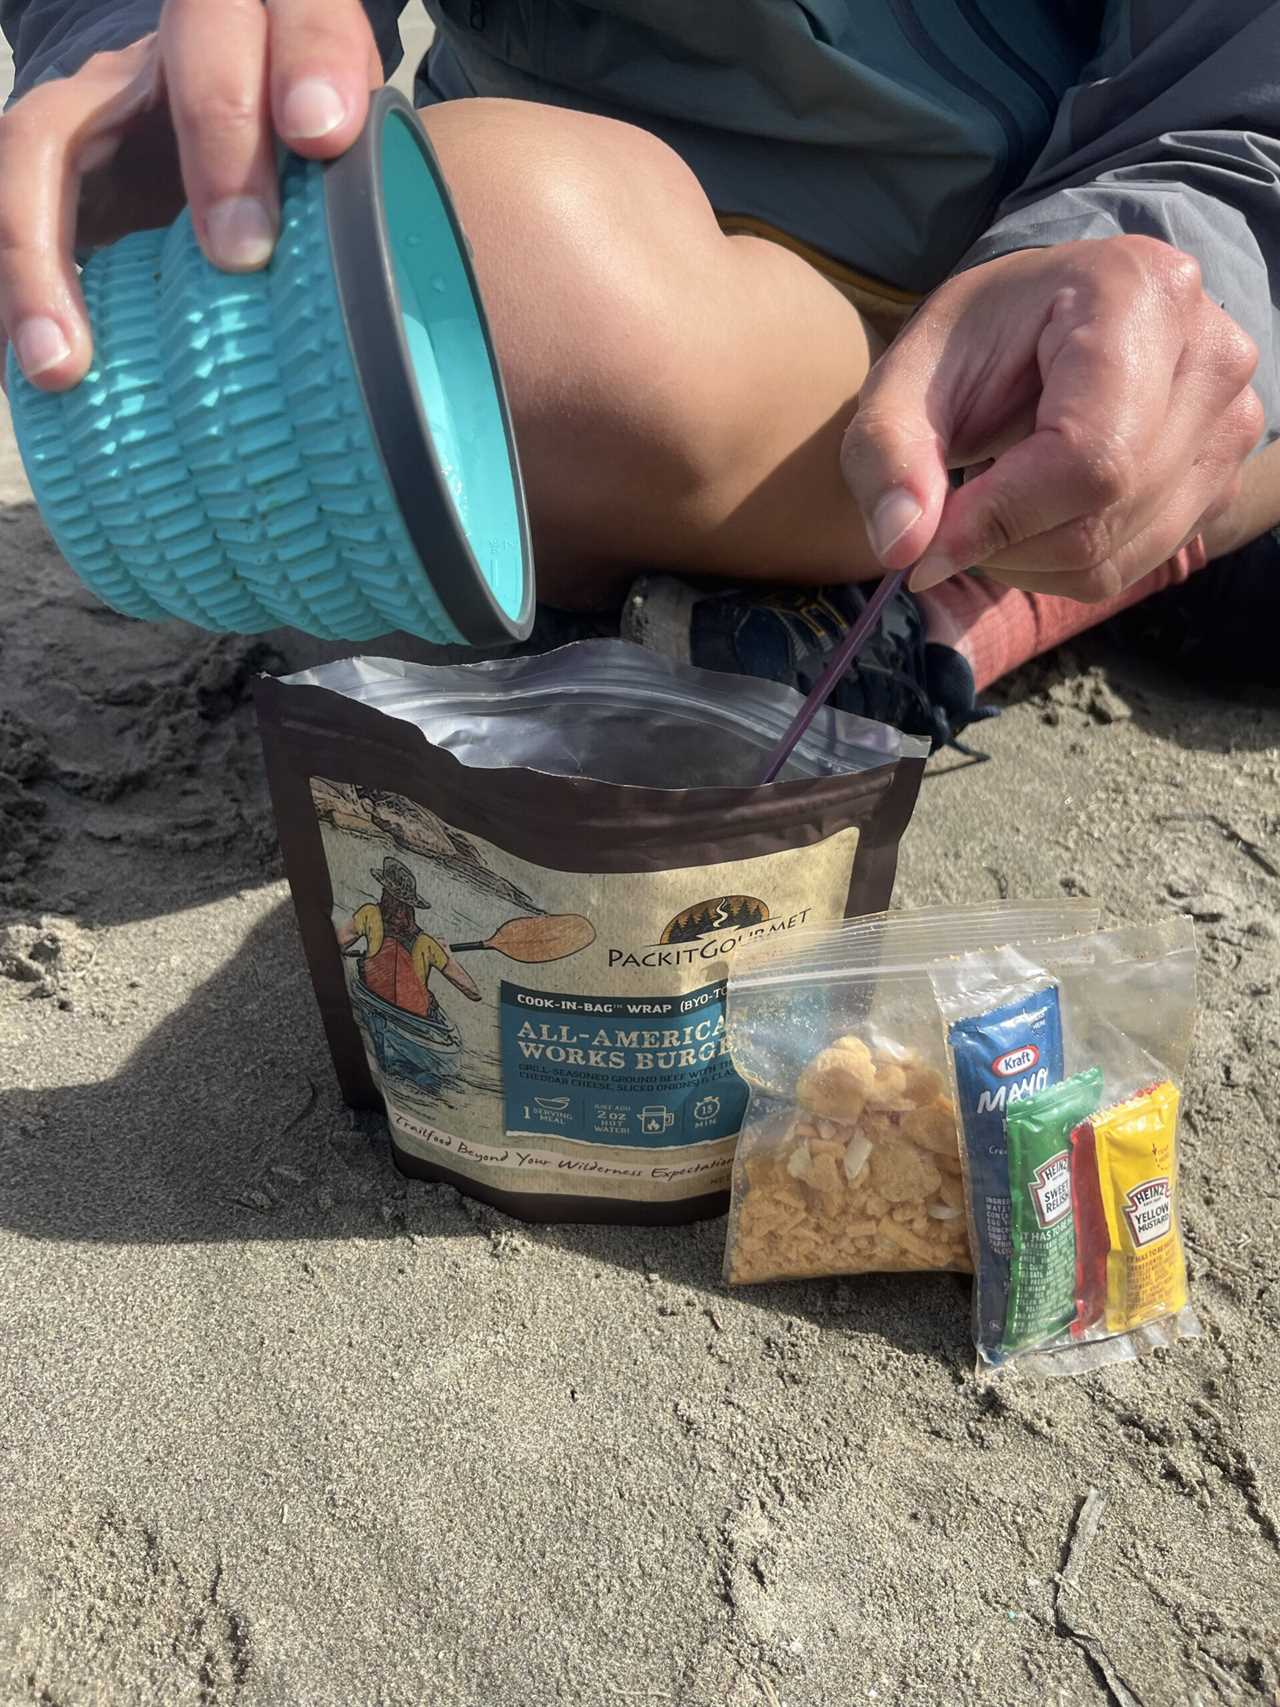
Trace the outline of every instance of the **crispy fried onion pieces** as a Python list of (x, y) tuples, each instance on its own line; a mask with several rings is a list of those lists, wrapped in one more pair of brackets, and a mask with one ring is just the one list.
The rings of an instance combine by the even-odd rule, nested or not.
[(729, 1267), (732, 1282), (879, 1271), (970, 1270), (955, 1109), (938, 1073), (909, 1051), (847, 1035), (819, 1053), (799, 1076), (794, 1117), (774, 1142), (756, 1135), (742, 1163)]

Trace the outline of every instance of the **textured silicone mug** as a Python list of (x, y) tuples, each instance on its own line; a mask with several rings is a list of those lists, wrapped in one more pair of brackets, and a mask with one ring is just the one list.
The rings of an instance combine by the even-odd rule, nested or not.
[(98, 595), (121, 612), (141, 618), (179, 617), (211, 629), (250, 632), (285, 624), (325, 638), (358, 641), (401, 629), (438, 643), (489, 647), (527, 637), (533, 618), (533, 568), (523, 494), (507, 403), (463, 236), (434, 156), (409, 102), (383, 89), (355, 146), (324, 167), (290, 155), (281, 173), (281, 240), (267, 270), (242, 276), (219, 273), (200, 253), (186, 212), (167, 230), (135, 233), (92, 257), (81, 276), (94, 336), (94, 363), (81, 385), (58, 395), (35, 390), (9, 358), (9, 394), (19, 446), (41, 512), (67, 562)]

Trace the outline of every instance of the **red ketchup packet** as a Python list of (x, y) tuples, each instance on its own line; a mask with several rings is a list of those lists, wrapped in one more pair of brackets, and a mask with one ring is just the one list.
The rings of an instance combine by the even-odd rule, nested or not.
[(1076, 1240), (1076, 1317), (1071, 1330), (1073, 1335), (1080, 1337), (1101, 1320), (1105, 1309), (1107, 1281), (1107, 1265), (1110, 1242), (1100, 1184), (1095, 1134), (1091, 1120), (1084, 1120), (1071, 1133), (1071, 1187)]

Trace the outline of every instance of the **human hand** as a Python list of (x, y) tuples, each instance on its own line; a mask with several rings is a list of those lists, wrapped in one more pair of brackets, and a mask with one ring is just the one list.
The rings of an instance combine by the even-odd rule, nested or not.
[(0, 119), (0, 321), (28, 378), (45, 389), (62, 390), (80, 381), (91, 362), (90, 334), (73, 256), (135, 230), (167, 224), (187, 200), (198, 239), (210, 261), (228, 271), (255, 271), (269, 260), (279, 226), (275, 135), (302, 155), (330, 159), (350, 145), (363, 123), (370, 89), (384, 80), (372, 33), (358, 0), (166, 0), (157, 32), (120, 51), (95, 55), (74, 75), (33, 88)]
[[(842, 464), (879, 560), (893, 570), (920, 560), (910, 584), (918, 592), (974, 565), (1016, 587), (1094, 602), (1110, 597), (1194, 542), (1239, 492), (1241, 468), (1264, 428), (1261, 405), (1249, 384), (1258, 357), (1250, 339), (1205, 295), (1194, 259), (1153, 238), (1121, 236), (1011, 254), (959, 274), (934, 293), (872, 369), (844, 441)], [(990, 462), (956, 491), (949, 488), (947, 469)]]

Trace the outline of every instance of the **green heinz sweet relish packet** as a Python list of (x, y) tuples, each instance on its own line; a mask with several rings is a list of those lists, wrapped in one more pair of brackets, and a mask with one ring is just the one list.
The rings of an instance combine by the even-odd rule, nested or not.
[(1006, 1120), (1010, 1206), (1010, 1274), (1007, 1313), (999, 1350), (1008, 1354), (1052, 1339), (1070, 1327), (1076, 1315), (1076, 1233), (1073, 1210), (1071, 1133), (1099, 1108), (1102, 1089), (1102, 1072), (1092, 1068), (1009, 1105)]

